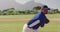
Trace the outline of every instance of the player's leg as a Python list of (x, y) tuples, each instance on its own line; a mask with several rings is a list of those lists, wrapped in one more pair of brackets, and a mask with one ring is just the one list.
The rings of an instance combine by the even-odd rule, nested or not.
[(23, 28), (23, 31), (21, 32), (32, 32), (32, 30), (27, 27), (27, 24), (25, 24)]
[(37, 32), (37, 30), (31, 29), (33, 32)]
[(23, 27), (23, 28), (22, 32), (25, 32), (27, 24), (26, 26), (26, 23)]
[(32, 29), (28, 28), (27, 24), (25, 24), (23, 28), (23, 31), (21, 32), (37, 32), (37, 30)]

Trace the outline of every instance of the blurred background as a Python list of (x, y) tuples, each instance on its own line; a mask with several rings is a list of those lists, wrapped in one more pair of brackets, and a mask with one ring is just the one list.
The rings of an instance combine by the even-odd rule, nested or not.
[(26, 22), (30, 20), (38, 11), (39, 10), (41, 9), (41, 6), (46, 5), (51, 9), (50, 11), (49, 9), (48, 14), (46, 14), (47, 17), (50, 21), (50, 23), (44, 26), (46, 27), (42, 28), (39, 28), (38, 32), (60, 32), (60, 3), (59, 5), (60, 1), (60, 0), (0, 0), (0, 32), (22, 32), (23, 26)]

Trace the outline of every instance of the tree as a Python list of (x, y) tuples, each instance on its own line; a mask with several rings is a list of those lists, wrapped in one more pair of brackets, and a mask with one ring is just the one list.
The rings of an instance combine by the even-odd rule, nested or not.
[(38, 12), (37, 11), (41, 9), (41, 7), (39, 6), (35, 6), (37, 7), (33, 7), (34, 14)]
[(0, 15), (2, 15), (2, 11), (0, 9)]
[(37, 7), (33, 7), (33, 10), (37, 10), (36, 11), (41, 9), (41, 7), (39, 6), (35, 6)]
[(49, 11), (49, 14), (53, 14), (60, 13), (60, 11), (57, 9), (53, 9)]

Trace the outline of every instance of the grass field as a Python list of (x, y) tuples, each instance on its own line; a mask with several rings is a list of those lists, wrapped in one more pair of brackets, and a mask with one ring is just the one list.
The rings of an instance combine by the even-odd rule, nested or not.
[[(23, 25), (27, 22), (25, 21), (0, 21), (0, 32), (22, 32)], [(60, 32), (60, 21), (52, 21), (48, 24), (44, 26), (46, 27), (42, 28), (40, 27), (38, 30), (38, 32)], [(0, 20), (1, 18), (3, 20), (7, 18), (7, 20), (9, 19), (13, 19), (11, 18), (16, 19), (29, 19), (34, 15), (13, 15), (15, 16), (9, 15), (11, 16), (8, 15), (6, 16), (0, 16)], [(60, 18), (60, 15), (59, 14), (55, 14), (51, 15), (47, 14), (49, 15), (45, 15), (49, 18)]]
[[(1, 15), (0, 18), (27, 18), (28, 19), (32, 17), (33, 16), (35, 15), (3, 15), (5, 16)], [(46, 16), (49, 18), (60, 18), (60, 14), (47, 14)]]
[[(0, 32), (22, 32), (23, 25), (27, 22), (25, 22), (21, 21), (23, 22), (17, 21), (15, 22), (0, 22)], [(59, 26), (60, 22), (50, 22), (47, 26), (46, 24), (44, 28), (39, 28), (39, 30), (37, 31), (42, 32), (60, 32), (60, 24)]]

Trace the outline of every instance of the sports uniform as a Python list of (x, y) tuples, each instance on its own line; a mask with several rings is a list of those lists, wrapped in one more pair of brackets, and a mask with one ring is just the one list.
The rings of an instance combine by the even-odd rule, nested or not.
[(23, 32), (37, 32), (37, 30), (42, 24), (43, 26), (46, 20), (46, 17), (44, 13), (40, 11), (41, 12), (39, 12), (30, 20), (25, 24), (23, 28)]

